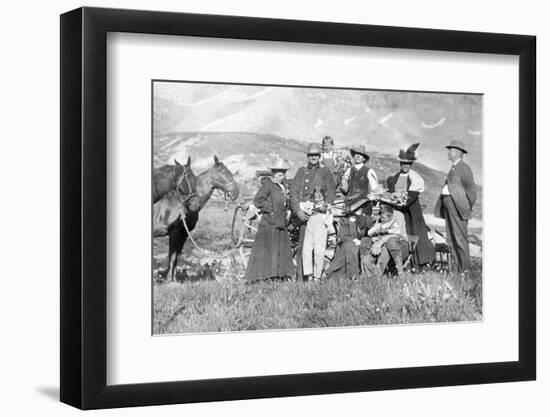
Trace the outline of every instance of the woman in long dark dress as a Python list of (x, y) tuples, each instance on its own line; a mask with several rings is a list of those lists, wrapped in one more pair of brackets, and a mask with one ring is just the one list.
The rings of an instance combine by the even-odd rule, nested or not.
[(400, 150), (398, 160), (400, 163), (400, 172), (387, 178), (388, 192), (407, 192), (407, 199), (404, 206), (395, 206), (395, 208), (402, 212), (405, 218), (407, 233), (410, 235), (416, 235), (419, 239), (416, 248), (415, 261), (419, 266), (428, 265), (434, 261), (435, 257), (435, 250), (433, 245), (428, 238), (427, 227), (423, 215), (419, 199), (419, 195), (424, 191), (424, 182), (421, 176), (415, 171), (411, 169), (412, 164), (417, 158), (416, 153), (419, 143), (411, 145), (407, 150)]
[(295, 273), (291, 250), (290, 237), (287, 227), (287, 209), (288, 205), (287, 198), (287, 191), (284, 184), (287, 168), (271, 168), (272, 177), (261, 186), (254, 199), (254, 204), (260, 211), (262, 215), (255, 238), (251, 254), (245, 275), (245, 280), (249, 282), (274, 278), (289, 278), (294, 277)]
[(338, 279), (347, 278), (353, 280), (359, 279), (360, 273), (360, 253), (363, 249), (362, 244), (362, 239), (372, 222), (371, 216), (367, 216), (362, 214), (358, 214), (342, 219), (339, 225), (337, 245), (334, 257), (327, 271), (327, 277), (330, 279)]

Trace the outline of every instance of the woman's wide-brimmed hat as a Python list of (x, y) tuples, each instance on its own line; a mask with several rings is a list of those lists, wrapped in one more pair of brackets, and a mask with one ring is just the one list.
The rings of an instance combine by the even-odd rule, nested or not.
[(285, 172), (289, 169), (286, 163), (282, 160), (278, 160), (270, 169), (272, 173), (279, 172)]
[(320, 146), (317, 144), (314, 143), (310, 144), (306, 153), (308, 154), (306, 155), (316, 155), (316, 154), (320, 155), (322, 151), (321, 150)]
[(419, 146), (419, 143), (414, 143), (416, 144), (413, 144), (405, 150), (406, 149), (400, 149), (397, 159), (400, 163), (407, 163), (411, 164), (415, 161), (416, 161), (418, 157), (417, 150)]
[(350, 152), (353, 157), (355, 154), (359, 154), (363, 155), (366, 159), (369, 159), (369, 157), (366, 152), (366, 147), (363, 145), (355, 145), (351, 147)]
[(446, 146), (447, 149), (451, 148), (455, 148), (460, 150), (465, 153), (468, 153), (463, 142), (459, 140), (452, 140), (450, 144)]

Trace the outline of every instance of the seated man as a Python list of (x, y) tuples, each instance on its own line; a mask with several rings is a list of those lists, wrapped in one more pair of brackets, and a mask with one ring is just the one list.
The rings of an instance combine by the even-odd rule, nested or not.
[(361, 254), (362, 256), (361, 262), (364, 275), (368, 278), (382, 276), (385, 271), (391, 258), (394, 261), (398, 277), (403, 271), (403, 258), (408, 255), (408, 241), (403, 217), (398, 216), (402, 213), (396, 212), (394, 217), (394, 211), (392, 207), (388, 205), (382, 205), (380, 209), (380, 218), (367, 232), (368, 238), (364, 239), (368, 243), (362, 242)]

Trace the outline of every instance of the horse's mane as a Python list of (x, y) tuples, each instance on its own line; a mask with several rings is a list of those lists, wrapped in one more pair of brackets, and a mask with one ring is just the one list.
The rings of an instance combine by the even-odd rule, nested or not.
[[(153, 195), (154, 201), (156, 201), (174, 187), (175, 183), (180, 176), (184, 174), (186, 168), (182, 165), (178, 164), (176, 165), (164, 165), (160, 167), (153, 169)], [(188, 173), (193, 173), (189, 168)]]
[(183, 174), (185, 168), (181, 165), (168, 164), (153, 169), (153, 174), (155, 178), (160, 177), (159, 179), (168, 177), (170, 179), (173, 175), (175, 179), (176, 178)]

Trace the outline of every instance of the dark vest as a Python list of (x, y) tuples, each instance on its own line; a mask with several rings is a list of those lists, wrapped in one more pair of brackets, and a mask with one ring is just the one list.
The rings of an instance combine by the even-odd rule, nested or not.
[(351, 195), (359, 193), (367, 195), (370, 191), (370, 186), (368, 176), (368, 174), (371, 168), (365, 165), (358, 170), (356, 170), (354, 165), (351, 168), (350, 176), (349, 189), (348, 194)]

